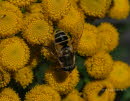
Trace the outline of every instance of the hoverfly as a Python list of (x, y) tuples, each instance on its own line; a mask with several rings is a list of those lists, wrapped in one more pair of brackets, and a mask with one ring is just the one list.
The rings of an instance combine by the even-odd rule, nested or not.
[(78, 25), (74, 25), (77, 26), (74, 28), (78, 28), (75, 30), (79, 29), (78, 30), (75, 34), (71, 35), (71, 33), (69, 36), (69, 32), (66, 32), (60, 29), (54, 31), (54, 41), (51, 42), (49, 46), (45, 46), (46, 49), (50, 51), (51, 54), (55, 57), (56, 57), (57, 64), (58, 62), (61, 67), (60, 69), (64, 71), (72, 71), (75, 67), (75, 52), (77, 51), (78, 43), (82, 35), (84, 26), (84, 21), (82, 22), (81, 20)]

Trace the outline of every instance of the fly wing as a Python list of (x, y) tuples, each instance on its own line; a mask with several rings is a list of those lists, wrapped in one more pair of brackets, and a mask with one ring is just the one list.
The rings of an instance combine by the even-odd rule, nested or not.
[(54, 40), (51, 40), (48, 45), (42, 47), (48, 50), (51, 55), (51, 56), (53, 60), (53, 62), (54, 62), (59, 65), (63, 65), (62, 64), (59, 59), (58, 54), (55, 48), (55, 45)]
[[(84, 20), (82, 20), (80, 22), (79, 21), (77, 25), (76, 24), (74, 28), (75, 28), (76, 31), (71, 35), (72, 46), (73, 46), (73, 49), (75, 53), (77, 51), (78, 44), (83, 32), (83, 29), (84, 29)], [(83, 18), (80, 18), (83, 19)], [(82, 16), (81, 16), (82, 17)]]

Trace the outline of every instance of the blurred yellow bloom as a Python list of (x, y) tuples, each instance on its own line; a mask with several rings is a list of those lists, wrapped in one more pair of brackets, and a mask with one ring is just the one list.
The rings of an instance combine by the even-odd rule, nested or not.
[(86, 15), (97, 17), (101, 17), (99, 18), (105, 17), (105, 15), (107, 11), (111, 4), (111, 1), (113, 0), (80, 0), (80, 4), (79, 4), (81, 8), (82, 8)]
[(31, 13), (42, 13), (43, 11), (41, 3), (35, 3), (31, 4), (31, 5), (27, 7), (27, 11), (29, 11)]
[(32, 2), (37, 1), (35, 0), (5, 0), (19, 7), (22, 7), (30, 5)]
[(59, 1), (55, 0), (43, 0), (43, 4), (42, 8), (43, 6), (43, 11), (53, 20), (55, 20), (53, 21), (59, 20), (68, 13), (68, 12), (70, 8), (70, 0), (57, 0)]
[(28, 92), (27, 93), (25, 96), (25, 101), (61, 101), (60, 95), (57, 93), (59, 92), (57, 92), (50, 87), (46, 85), (38, 85), (36, 86)]
[(129, 0), (113, 0), (113, 4), (112, 7), (109, 12), (109, 16), (114, 19), (119, 19), (117, 20), (126, 19), (128, 17), (130, 9)]
[(113, 68), (112, 69), (113, 63), (112, 57), (107, 53), (105, 52), (100, 51), (102, 52), (99, 52), (86, 60), (85, 65), (87, 69), (87, 71), (89, 74), (91, 76), (97, 79), (103, 79), (107, 77), (108, 77), (108, 76), (112, 70)]
[(95, 82), (91, 82), (87, 84), (86, 85), (83, 90), (83, 96), (85, 100), (90, 101), (114, 101), (115, 97), (115, 92), (113, 87), (112, 84), (108, 83), (110, 82), (104, 81), (93, 81)]
[(93, 25), (91, 25), (87, 23), (85, 23), (83, 33), (78, 45), (78, 49), (77, 49), (79, 54), (83, 56), (91, 56), (95, 54), (99, 49), (100, 45), (98, 37), (97, 33), (98, 35), (98, 31), (97, 28)]
[(23, 20), (22, 18), (22, 14), (18, 8), (13, 5), (6, 2), (0, 2), (0, 37), (4, 37), (11, 36), (19, 32), (19, 30), (20, 32), (23, 25), (22, 20)]
[(0, 67), (0, 88), (5, 87), (10, 81), (10, 74), (4, 70), (3, 70), (1, 66)]
[(20, 99), (18, 95), (13, 89), (9, 88), (5, 88), (1, 91), (0, 96), (0, 101), (20, 101)]
[(0, 1), (0, 10), (5, 10), (6, 11), (16, 13), (14, 14), (20, 17), (20, 18), (24, 15), (20, 12), (22, 11), (16, 6), (6, 1), (2, 1), (1, 3)]
[(128, 68), (129, 70), (128, 64), (125, 63), (120, 61), (115, 61), (113, 67), (113, 71), (112, 71), (107, 79), (112, 83), (115, 88), (120, 89), (124, 89), (128, 87), (129, 86), (128, 81), (129, 83), (129, 72)]
[(30, 56), (29, 54), (30, 52), (28, 47), (26, 43), (20, 38), (16, 37), (12, 37), (12, 38), (3, 39), (0, 44), (0, 64), (2, 64), (5, 69), (10, 70), (18, 70), (20, 68), (24, 67), (25, 63), (26, 65), (28, 61)]
[(45, 80), (47, 83), (49, 85), (54, 89), (60, 93), (61, 94), (66, 94), (70, 92), (70, 91), (74, 89), (74, 88), (77, 84), (79, 80), (79, 76), (78, 71), (76, 68), (70, 73), (62, 71), (57, 71), (53, 69), (48, 70), (45, 74)]
[[(81, 33), (82, 35), (84, 23), (84, 18), (81, 12), (79, 11), (77, 11), (79, 10), (71, 6), (71, 8), (67, 15), (61, 20), (59, 21), (58, 26), (60, 28), (66, 32), (71, 32), (69, 33), (73, 36), (71, 37), (75, 37), (80, 36)], [(76, 38), (75, 40), (77, 41)]]
[(43, 15), (39, 13), (34, 13), (36, 14), (32, 14), (28, 15), (28, 16), (25, 20), (25, 25), (23, 33), (23, 37), (26, 39), (27, 39), (28, 42), (32, 44), (42, 44), (47, 45), (49, 41), (47, 40), (52, 40), (53, 38), (53, 34), (52, 36), (53, 29), (52, 25), (51, 25), (46, 21), (45, 20)]
[(117, 30), (112, 24), (106, 22), (104, 23), (100, 23), (102, 24), (98, 26), (98, 37), (100, 38), (101, 44), (101, 50), (104, 50), (109, 52), (115, 49), (117, 46), (119, 42), (119, 34)]
[(86, 101), (81, 97), (80, 96), (81, 94), (75, 89), (67, 95), (62, 101)]
[(17, 82), (24, 88), (26, 88), (31, 82), (32, 84), (33, 76), (33, 72), (30, 67), (25, 67), (18, 70), (18, 71), (14, 73), (14, 78), (16, 81)]

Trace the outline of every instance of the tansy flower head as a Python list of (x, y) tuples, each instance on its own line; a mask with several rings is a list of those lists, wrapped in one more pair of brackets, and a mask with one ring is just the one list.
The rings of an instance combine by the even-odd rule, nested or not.
[(11, 37), (13, 38), (8, 38), (1, 41), (0, 46), (0, 64), (2, 64), (3, 65), (5, 69), (10, 70), (18, 70), (20, 68), (24, 67), (25, 63), (26, 65), (28, 61), (30, 56), (29, 53), (30, 52), (28, 47), (25, 42), (21, 39), (17, 37)]
[(22, 17), (23, 16), (21, 10), (16, 6), (6, 1), (2, 1), (1, 3), (0, 1), (0, 10), (4, 10), (15, 13), (17, 16)]
[(108, 23), (102, 23), (102, 24), (98, 26), (98, 37), (100, 38), (101, 42), (101, 50), (104, 50), (109, 52), (115, 49), (117, 46), (119, 42), (119, 34), (117, 30), (112, 24)]
[(27, 7), (27, 10), (31, 13), (42, 13), (43, 11), (41, 3), (35, 3), (31, 4), (31, 5)]
[(112, 84), (108, 83), (110, 82), (104, 81), (93, 81), (95, 82), (91, 82), (87, 84), (86, 85), (83, 90), (83, 98), (84, 96), (85, 100), (90, 101), (114, 101), (115, 97), (115, 92), (113, 87)]
[[(11, 36), (19, 32), (20, 30), (21, 32), (22, 25), (23, 27), (22, 18), (22, 14), (19, 10), (18, 8), (17, 8), (13, 5), (6, 3), (8, 2), (2, 2), (4, 3), (0, 3), (0, 23), (1, 21), (0, 28), (0, 37), (4, 37)], [(5, 3), (5, 7), (4, 5)]]
[(113, 0), (113, 5), (109, 12), (109, 16), (114, 19), (119, 19), (117, 20), (126, 19), (128, 17), (130, 9), (129, 0)]
[(86, 101), (84, 99), (80, 97), (80, 93), (75, 89), (67, 95), (66, 98), (65, 98), (61, 101)]
[(56, 71), (52, 69), (48, 70), (45, 74), (45, 80), (47, 83), (49, 85), (54, 89), (57, 91), (61, 94), (66, 94), (70, 92), (77, 84), (79, 80), (79, 75), (77, 69), (76, 68), (70, 73), (62, 71), (58, 72), (60, 71)]
[(4, 70), (3, 70), (1, 66), (0, 67), (0, 88), (5, 87), (10, 81), (10, 74)]
[(23, 32), (23, 36), (26, 40), (27, 39), (28, 42), (32, 44), (42, 44), (47, 45), (49, 41), (47, 40), (52, 40), (53, 38), (52, 34), (53, 30), (52, 26), (46, 21), (45, 20), (42, 14), (38, 13), (34, 14), (32, 14), (25, 19), (25, 27)]
[(0, 96), (0, 101), (20, 101), (20, 99), (18, 95), (13, 89), (9, 88), (5, 88), (1, 91)]
[(102, 52), (99, 52), (86, 60), (85, 65), (87, 69), (87, 71), (89, 74), (91, 76), (97, 79), (103, 79), (107, 77), (108, 77), (108, 76), (112, 70), (113, 61), (112, 58), (108, 53), (104, 52), (100, 51)]
[(27, 93), (25, 99), (25, 101), (61, 101), (60, 95), (57, 93), (59, 92), (57, 92), (50, 87), (46, 85), (38, 85), (36, 86), (28, 92)]
[(92, 25), (85, 23), (83, 33), (80, 39), (77, 50), (78, 50), (78, 53), (83, 56), (91, 56), (95, 54), (98, 50), (100, 46), (100, 45), (97, 33), (98, 33), (97, 28), (93, 25)]
[(37, 1), (35, 0), (5, 0), (19, 7), (22, 7), (30, 5), (31, 3)]
[(59, 21), (58, 26), (60, 28), (66, 32), (70, 32), (70, 33), (72, 36), (73, 37), (81, 36), (79, 35), (82, 34), (84, 25), (84, 18), (81, 13), (82, 12), (80, 12), (75, 8), (71, 6), (71, 8), (67, 15), (61, 20)]
[(105, 15), (107, 11), (110, 6), (112, 0), (80, 0), (80, 4), (79, 4), (81, 8), (82, 8), (86, 15), (97, 17), (101, 17), (99, 18), (105, 17)]
[(129, 68), (127, 64), (123, 62), (119, 61), (115, 61), (113, 67), (113, 69), (108, 78), (108, 80), (112, 83), (115, 88), (119, 89), (123, 89), (128, 87), (130, 85), (128, 84), (129, 78), (129, 69), (128, 71)]
[(52, 20), (57, 21), (55, 20), (60, 20), (61, 18), (67, 14), (70, 8), (70, 0), (57, 0), (59, 1), (55, 0), (43, 0), (43, 10)]
[(16, 81), (17, 82), (24, 88), (26, 88), (26, 86), (28, 86), (31, 82), (32, 84), (33, 77), (33, 73), (30, 67), (26, 67), (19, 69), (16, 73), (15, 71), (14, 78)]

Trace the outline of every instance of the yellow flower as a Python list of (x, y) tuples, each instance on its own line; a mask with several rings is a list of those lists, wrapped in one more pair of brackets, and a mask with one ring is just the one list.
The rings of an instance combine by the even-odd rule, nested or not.
[(93, 25), (91, 25), (87, 23), (85, 23), (83, 33), (78, 45), (78, 48), (77, 49), (79, 54), (83, 56), (91, 56), (95, 54), (99, 49), (100, 45), (97, 33), (98, 33), (98, 32), (97, 28)]
[(115, 93), (116, 94), (112, 85), (112, 84), (106, 81), (93, 81), (95, 82), (91, 82), (87, 84), (86, 85), (83, 90), (83, 96), (85, 100), (90, 101), (114, 101), (115, 97)]
[(129, 0), (113, 0), (113, 5), (109, 12), (109, 16), (114, 19), (119, 19), (117, 20), (126, 19), (128, 17), (130, 9)]
[(42, 14), (38, 13), (34, 14), (32, 14), (28, 16), (25, 20), (25, 27), (23, 32), (23, 36), (26, 40), (27, 39), (28, 42), (32, 44), (42, 44), (47, 45), (49, 41), (47, 40), (51, 40), (53, 39), (53, 35), (52, 34), (53, 30), (52, 25), (51, 25), (46, 21), (45, 20)]
[(5, 10), (9, 12), (13, 12), (14, 13), (21, 18), (22, 18), (23, 15), (22, 14), (20, 9), (16, 6), (6, 1), (2, 1), (1, 3), (0, 1), (0, 10)]
[(73, 88), (74, 90), (74, 88), (77, 84), (79, 80), (79, 75), (77, 69), (76, 68), (70, 73), (62, 71), (57, 71), (52, 69), (48, 70), (45, 74), (45, 80), (49, 86), (50, 86), (61, 94), (65, 94), (69, 93)]
[(108, 76), (112, 70), (113, 68), (112, 69), (113, 62), (112, 58), (108, 53), (104, 52), (100, 51), (102, 52), (99, 52), (93, 56), (87, 59), (85, 63), (86, 69), (87, 67), (87, 73), (88, 71), (89, 75), (97, 79), (103, 79), (107, 77), (108, 77)]
[(0, 101), (20, 101), (20, 99), (18, 95), (13, 89), (9, 88), (5, 88), (1, 91), (0, 96)]
[[(0, 37), (4, 37), (11, 36), (19, 32), (20, 30), (21, 32), (22, 25), (23, 27), (22, 18), (22, 14), (18, 8), (17, 8), (13, 5), (6, 3), (8, 2), (2, 2), (4, 3), (0, 3), (0, 23), (1, 21), (0, 28)], [(5, 3), (5, 7), (4, 5)]]
[(30, 5), (31, 3), (37, 1), (35, 0), (5, 0), (19, 7), (22, 7)]
[(107, 79), (112, 83), (115, 88), (120, 89), (124, 89), (128, 87), (130, 85), (128, 84), (129, 78), (129, 73), (128, 68), (129, 70), (128, 64), (125, 63), (120, 61), (115, 61), (113, 67), (113, 71), (112, 71)]
[(27, 93), (25, 96), (25, 101), (61, 101), (60, 95), (57, 93), (59, 92), (57, 92), (50, 87), (46, 85), (38, 85), (36, 86), (28, 92)]
[(42, 13), (43, 11), (41, 3), (35, 3), (31, 4), (28, 8), (27, 6), (27, 10), (31, 13)]
[(119, 34), (117, 30), (112, 24), (108, 23), (103, 23), (99, 26), (98, 27), (98, 35), (101, 41), (101, 50), (104, 50), (109, 52), (115, 49), (117, 46), (119, 42)]
[(1, 65), (0, 68), (0, 88), (5, 87), (10, 81), (10, 74), (2, 69)]
[(105, 15), (107, 11), (111, 4), (111, 1), (113, 0), (80, 0), (80, 4), (79, 4), (81, 8), (82, 8), (86, 15), (97, 17), (101, 17), (99, 18), (105, 17)]
[(17, 82), (24, 88), (26, 88), (31, 82), (32, 84), (33, 76), (33, 72), (30, 67), (25, 67), (21, 69), (20, 69), (16, 72), (14, 74), (14, 78), (16, 81)]
[(84, 23), (84, 18), (80, 11), (73, 7), (71, 7), (70, 11), (68, 13), (63, 19), (59, 21), (58, 26), (60, 28), (66, 32), (71, 32), (69, 33), (73, 36), (71, 37), (76, 37), (81, 35), (83, 31)]
[(66, 98), (65, 98), (61, 101), (86, 101), (84, 99), (80, 97), (80, 93), (75, 89), (67, 95)]
[(53, 21), (59, 20), (68, 13), (68, 12), (70, 8), (70, 1), (68, 0), (57, 0), (59, 1), (55, 0), (43, 0), (43, 9), (46, 14), (53, 20), (55, 20)]
[(17, 37), (13, 37), (11, 38), (3, 39), (0, 44), (0, 64), (2, 64), (3, 65), (5, 69), (10, 70), (18, 70), (20, 68), (24, 67), (25, 63), (26, 65), (28, 61), (30, 56), (29, 54), (30, 52), (28, 47), (25, 42), (21, 39)]

